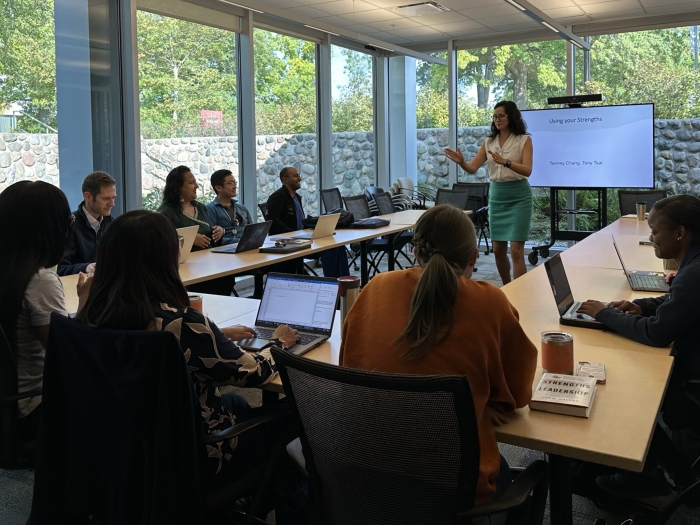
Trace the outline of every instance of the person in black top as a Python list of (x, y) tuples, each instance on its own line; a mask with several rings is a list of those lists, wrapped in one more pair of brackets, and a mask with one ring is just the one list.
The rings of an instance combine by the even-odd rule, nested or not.
[[(269, 233), (273, 235), (295, 231), (303, 229), (303, 220), (305, 216), (301, 196), (297, 192), (301, 187), (301, 177), (297, 169), (293, 167), (284, 167), (279, 174), (283, 186), (268, 197), (265, 219), (273, 221)], [(345, 251), (342, 247), (324, 251), (321, 255), (321, 260), (325, 276), (334, 277), (349, 275), (349, 267)], [(303, 266), (303, 257), (276, 265), (274, 271), (300, 274), (305, 273)]]
[[(674, 367), (661, 411), (664, 423), (672, 430), (692, 429), (700, 432), (700, 409), (683, 393), (682, 386), (687, 380), (700, 379), (700, 304), (697, 299), (700, 295), (700, 199), (690, 195), (674, 195), (655, 203), (649, 214), (648, 223), (651, 230), (650, 240), (658, 258), (675, 260), (680, 266), (670, 285), (669, 293), (659, 297), (613, 302), (608, 305), (590, 300), (582, 304), (579, 312), (589, 315), (624, 336), (646, 345), (664, 347), (673, 343)], [(621, 497), (662, 495), (669, 492), (669, 487), (656, 468), (656, 464), (663, 468), (680, 489), (698, 480), (698, 474), (691, 468), (689, 459), (674, 448), (667, 434), (657, 425), (643, 474), (624, 473), (598, 478), (597, 482), (604, 490)]]
[(94, 273), (98, 242), (109, 224), (112, 220), (111, 211), (115, 204), (116, 194), (116, 181), (108, 174), (98, 170), (86, 176), (82, 184), (82, 190), (84, 199), (73, 213), (76, 219), (70, 235), (69, 246), (65, 255), (59, 263), (57, 269), (58, 275), (63, 276), (81, 273)]

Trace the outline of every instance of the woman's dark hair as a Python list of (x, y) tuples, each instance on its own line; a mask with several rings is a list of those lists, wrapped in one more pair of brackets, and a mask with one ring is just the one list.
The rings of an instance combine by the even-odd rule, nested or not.
[(692, 234), (692, 243), (700, 243), (700, 198), (690, 195), (674, 195), (657, 201), (651, 209), (661, 216), (661, 221), (673, 229), (682, 226)]
[(459, 282), (476, 250), (476, 236), (474, 227), (470, 219), (460, 210), (450, 205), (440, 205), (428, 210), (418, 220), (414, 229), (413, 241), (423, 270), (411, 300), (407, 325), (395, 341), (400, 344), (406, 344), (410, 347), (401, 359), (408, 360), (419, 358), (448, 336), (454, 323), (454, 315), (453, 310), (459, 287)]
[(0, 325), (12, 345), (16, 340), (16, 325), (26, 289), (32, 277), (42, 268), (49, 268), (58, 264), (67, 249), (69, 232), (73, 221), (70, 208), (65, 194), (58, 188), (45, 182), (22, 181), (11, 185), (0, 194), (0, 223), (5, 226), (0, 232), (0, 307)]
[[(503, 108), (505, 113), (508, 117), (509, 129), (513, 135), (523, 135), (527, 133), (527, 126), (521, 115), (520, 111), (515, 103), (511, 101), (500, 101), (495, 105), (494, 109)], [(491, 133), (490, 137), (494, 138), (499, 135), (499, 131), (493, 121), (491, 123)]]
[(128, 212), (114, 220), (105, 231), (98, 246), (95, 274), (86, 303), (77, 316), (78, 320), (95, 326), (116, 329), (149, 329), (155, 318), (154, 304), (164, 303), (174, 308), (185, 308), (188, 304), (188, 296), (179, 276), (179, 241), (177, 233), (171, 222), (161, 214), (144, 210)]
[(163, 202), (177, 209), (181, 209), (181, 198), (180, 191), (184, 183), (184, 176), (187, 172), (191, 173), (191, 169), (183, 164), (172, 169), (167, 175), (163, 195)]

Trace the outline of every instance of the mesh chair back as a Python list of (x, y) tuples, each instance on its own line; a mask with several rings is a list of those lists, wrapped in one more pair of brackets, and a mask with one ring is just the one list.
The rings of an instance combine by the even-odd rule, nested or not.
[(466, 190), (454, 190), (438, 189), (435, 200), (435, 205), (449, 204), (454, 206), (461, 210), (466, 210), (469, 199), (470, 191)]
[(340, 191), (338, 188), (332, 188), (328, 189), (320, 189), (321, 198), (325, 211), (328, 212), (332, 210), (341, 209), (343, 208), (343, 203)]
[(484, 206), (488, 204), (488, 197), (490, 185), (489, 183), (469, 183), (457, 182), (459, 183), (454, 183), (452, 189), (455, 190), (468, 190), (470, 193), (470, 197), (480, 196), (483, 197), (483, 204)]
[(453, 523), (458, 513), (472, 508), (479, 465), (479, 445), (472, 396), (465, 377), (403, 375), (361, 371), (325, 364), (273, 350), (291, 408), (300, 425), (300, 436), (310, 481), (311, 523), (329, 525), (381, 525)]
[(267, 204), (265, 203), (260, 203), (259, 202), (258, 207), (263, 217), (265, 217), (267, 213)]
[(346, 210), (353, 214), (354, 220), (359, 220), (369, 218), (371, 214), (369, 203), (365, 195), (356, 195), (358, 196), (343, 197), (343, 202), (344, 200)]
[(381, 188), (376, 187), (376, 186), (371, 185), (366, 187), (365, 191), (365, 195), (370, 202), (374, 200), (374, 196), (378, 193), (381, 193), (385, 191)]
[(397, 212), (390, 194), (387, 192), (383, 192), (374, 194), (374, 199), (377, 205), (380, 216), (381, 215), (391, 214)]
[(18, 393), (17, 363), (13, 352), (1, 326), (0, 328), (0, 468), (11, 468), (15, 466), (17, 441), (17, 429), (16, 425), (17, 415), (17, 400), (10, 398)]
[(665, 190), (643, 190), (639, 191), (619, 190), (618, 194), (620, 213), (622, 215), (636, 214), (636, 202), (646, 202), (646, 208), (647, 212), (651, 210), (652, 207), (657, 201), (667, 197), (667, 194)]

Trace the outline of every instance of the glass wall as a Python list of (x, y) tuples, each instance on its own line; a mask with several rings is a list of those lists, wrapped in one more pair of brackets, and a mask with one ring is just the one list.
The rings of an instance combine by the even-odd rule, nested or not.
[(373, 95), (374, 91), (373, 57), (364, 53), (333, 45), (331, 49), (332, 127), (333, 131), (332, 144), (334, 183), (343, 196), (363, 194), (367, 186), (374, 185), (376, 180)]
[[(615, 34), (591, 37), (590, 61), (587, 68), (584, 51), (576, 50), (576, 93), (602, 94), (604, 105), (646, 103), (653, 102), (655, 111), (655, 178), (657, 187), (666, 190), (669, 194), (682, 193), (700, 194), (700, 136), (697, 131), (700, 114), (700, 94), (697, 55), (698, 47), (697, 26), (685, 27)], [(610, 222), (619, 217), (617, 191), (608, 191), (608, 213)], [(578, 191), (577, 204), (585, 207), (591, 204), (592, 192)]]
[[(449, 170), (448, 161), (442, 151), (449, 144), (448, 131), (448, 83), (447, 66), (420, 60), (416, 60), (416, 81), (417, 173), (418, 188), (429, 195), (433, 195), (438, 188), (445, 188), (449, 186), (448, 176)], [(431, 54), (440, 58), (446, 59), (446, 52)]]
[(58, 186), (60, 182), (59, 177), (57, 119), (54, 14), (54, 0), (25, 0), (14, 2), (4, 2), (0, 7), (0, 106), (0, 191), (15, 182), (22, 180), (42, 180)]
[(257, 163), (258, 203), (266, 202), (270, 194), (281, 186), (279, 174), (282, 167), (293, 166), (301, 173), (302, 180), (300, 193), (306, 214), (318, 215), (318, 170), (316, 78), (316, 43), (260, 29), (254, 30), (256, 127), (257, 143)]
[[(489, 134), (494, 105), (500, 100), (513, 100), (521, 110), (546, 108), (547, 97), (562, 96), (566, 93), (566, 42), (560, 39), (550, 41), (495, 47), (490, 47), (458, 51), (457, 57), (458, 69), (458, 131), (457, 144), (467, 160), (472, 159)], [(549, 215), (549, 188), (534, 188), (535, 203), (530, 233), (530, 241), (548, 239), (550, 235)], [(458, 167), (458, 180), (462, 182), (488, 182), (488, 172), (485, 165), (471, 176)]]
[(229, 169), (238, 179), (238, 137), (236, 63), (236, 35), (232, 32), (140, 10), (137, 14), (137, 28), (139, 67), (139, 89), (141, 132), (142, 192), (144, 208), (155, 209), (159, 205), (166, 175), (174, 166), (183, 165), (190, 167), (200, 186), (199, 198), (205, 203), (210, 202), (215, 195), (209, 181), (210, 174), (219, 169)]

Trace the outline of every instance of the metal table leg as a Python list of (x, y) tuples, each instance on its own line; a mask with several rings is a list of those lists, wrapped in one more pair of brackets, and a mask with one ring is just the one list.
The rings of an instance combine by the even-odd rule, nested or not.
[(395, 267), (395, 260), (394, 241), (397, 234), (388, 235), (388, 271), (394, 271)]
[(367, 241), (360, 241), (361, 277), (360, 285), (365, 286), (369, 279), (368, 271), (367, 248)]

